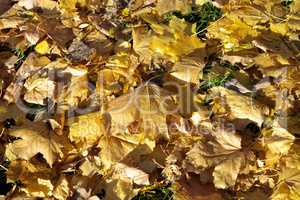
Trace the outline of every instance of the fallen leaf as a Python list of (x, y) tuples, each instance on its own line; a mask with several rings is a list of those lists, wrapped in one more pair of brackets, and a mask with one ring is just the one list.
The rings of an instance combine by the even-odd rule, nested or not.
[(49, 45), (47, 41), (45, 40), (39, 43), (35, 46), (35, 51), (40, 54), (43, 55), (49, 53)]
[(213, 134), (214, 138), (208, 141), (200, 141), (196, 143), (186, 155), (186, 158), (184, 162), (184, 166), (188, 171), (201, 173), (201, 172), (208, 168), (213, 168), (213, 181), (216, 188), (225, 189), (232, 187), (236, 184), (237, 178), (238, 176), (246, 165), (248, 157), (252, 153), (248, 151), (241, 151), (241, 137), (235, 133), (220, 129), (218, 130), (214, 130)]
[(158, 0), (156, 7), (156, 9), (160, 15), (167, 13), (171, 11), (181, 11), (183, 13), (187, 13), (190, 7), (188, 0), (181, 0), (183, 1), (177, 0), (173, 0), (169, 1), (165, 0)]
[[(51, 167), (57, 159), (62, 156), (62, 152), (60, 149), (61, 145), (57, 139), (53, 137), (51, 132), (44, 123), (38, 123), (26, 122), (26, 124), (10, 131), (9, 135), (22, 139), (18, 139), (11, 143), (7, 145), (6, 152), (6, 156), (11, 160), (22, 159), (29, 160), (33, 157), (40, 152)], [(30, 146), (30, 148), (27, 147)]]
[(109, 114), (110, 118), (109, 122), (111, 127), (111, 134), (123, 133), (130, 125), (134, 125), (133, 123), (137, 122), (136, 126), (134, 126), (134, 133), (145, 133), (149, 137), (153, 139), (164, 138), (168, 139), (168, 130), (166, 122), (166, 115), (171, 114), (172, 110), (172, 104), (174, 110), (174, 105), (173, 101), (171, 97), (167, 96), (168, 92), (162, 89), (155, 85), (151, 84), (146, 84), (148, 85), (143, 85), (135, 90), (132, 94), (124, 95), (112, 101), (108, 104), (107, 113)]
[(273, 126), (270, 128), (266, 128), (262, 130), (262, 134), (263, 136), (262, 140), (262, 144), (266, 149), (266, 155), (267, 161), (266, 163), (271, 166), (276, 163), (277, 163), (281, 156), (288, 154), (289, 151), (295, 139), (295, 137), (285, 129), (280, 126), (277, 122), (273, 122)]
[(274, 192), (272, 195), (272, 199), (278, 200), (285, 199), (291, 199), (289, 200), (295, 199), (299, 199), (300, 197), (299, 191), (300, 187), (299, 182), (300, 174), (298, 169), (287, 168), (283, 168), (280, 174), (279, 180)]
[(260, 127), (264, 120), (264, 118), (261, 105), (253, 99), (247, 96), (245, 96), (234, 91), (221, 87), (215, 87), (211, 89), (212, 93), (215, 97), (213, 111), (220, 114), (226, 112), (226, 115), (228, 115), (229, 119), (234, 120), (237, 129), (243, 128), (251, 122), (255, 123)]

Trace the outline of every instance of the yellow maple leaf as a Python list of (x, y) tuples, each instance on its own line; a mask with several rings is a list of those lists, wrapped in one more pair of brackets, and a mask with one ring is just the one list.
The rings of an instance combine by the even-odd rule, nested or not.
[(28, 197), (38, 197), (42, 198), (49, 197), (53, 194), (52, 193), (54, 187), (51, 181), (51, 179), (53, 175), (52, 171), (44, 165), (43, 165), (39, 163), (32, 163), (28, 161), (20, 160), (16, 160), (12, 161), (9, 167), (7, 172), (7, 176), (10, 180), (17, 181), (21, 181), (23, 185), (20, 187), (20, 191), (24, 192), (27, 198)]
[(266, 156), (267, 160), (266, 164), (270, 166), (274, 165), (274, 164), (278, 163), (279, 160), (281, 156), (288, 154), (289, 151), (295, 139), (295, 137), (285, 129), (280, 126), (276, 121), (274, 121), (272, 127), (263, 129), (262, 132), (263, 137), (262, 140), (262, 144), (266, 149)]
[(241, 45), (251, 41), (252, 40), (245, 40), (254, 37), (255, 37), (259, 35), (258, 31), (257, 31), (251, 26), (242, 21), (238, 16), (233, 13), (227, 15), (223, 18), (211, 24), (208, 29), (208, 35), (209, 37), (219, 39), (223, 43), (225, 50), (230, 51), (240, 47)]
[(130, 125), (134, 125), (134, 131), (132, 132), (140, 133), (144, 132), (147, 136), (154, 140), (160, 138), (169, 138), (168, 134), (168, 130), (166, 122), (166, 115), (173, 110), (170, 109), (174, 108), (174, 104), (173, 99), (169, 96), (167, 91), (162, 89), (157, 86), (153, 84), (146, 84), (142, 85), (133, 92), (127, 95), (124, 95), (110, 102), (108, 105), (107, 113), (110, 117), (109, 121), (111, 126), (111, 131), (113, 134), (118, 133), (123, 133), (125, 129), (130, 129)]
[(190, 8), (190, 4), (189, 4), (188, 0), (158, 0), (156, 7), (157, 12), (161, 15), (167, 13), (171, 11), (181, 11), (183, 13), (187, 13)]
[(78, 145), (83, 150), (88, 148), (95, 144), (104, 133), (105, 129), (103, 122), (102, 117), (100, 113), (96, 112), (97, 113), (91, 113), (73, 118), (70, 119), (69, 126), (69, 135), (68, 135), (71, 141)]
[[(169, 26), (158, 24), (154, 18), (150, 16), (147, 15), (142, 18), (149, 23), (150, 23), (152, 28), (156, 33), (152, 33), (151, 35), (140, 32), (136, 32), (135, 35), (136, 40), (134, 45), (134, 49), (138, 52), (145, 52), (145, 50), (140, 48), (150, 48), (153, 54), (157, 54), (161, 56), (169, 58), (172, 62), (178, 61), (181, 56), (187, 55), (195, 51), (195, 50), (204, 48), (207, 45), (199, 39), (196, 34), (192, 34), (192, 29), (193, 27), (183, 20), (175, 17), (169, 22)], [(149, 35), (147, 39), (145, 35)], [(143, 37), (147, 40), (142, 40)], [(141, 34), (143, 35), (136, 35)]]
[(7, 145), (6, 152), (6, 156), (11, 160), (22, 159), (29, 160), (40, 152), (51, 167), (55, 161), (63, 154), (60, 148), (61, 144), (59, 144), (58, 138), (52, 136), (51, 132), (46, 125), (41, 122), (40, 123), (36, 122), (34, 123), (27, 121), (25, 125), (12, 129), (8, 134), (12, 136), (22, 138)]
[(213, 181), (216, 188), (226, 189), (235, 185), (237, 180), (238, 175), (245, 169), (247, 168), (247, 159), (253, 157), (253, 153), (250, 151), (241, 151), (242, 148), (241, 143), (241, 137), (236, 133), (224, 130), (220, 128), (212, 131), (213, 138), (208, 141), (202, 141), (196, 142), (192, 148), (186, 154), (186, 158), (184, 161), (184, 166), (187, 170), (200, 173), (208, 168), (214, 168), (213, 173)]
[(36, 52), (42, 55), (44, 55), (48, 53), (49, 53), (50, 49), (49, 45), (47, 41), (48, 40), (43, 40), (43, 41), (38, 43), (35, 47), (36, 48), (34, 48)]
[(59, 0), (59, 6), (62, 8), (67, 10), (68, 11), (75, 11), (77, 10), (77, 6), (79, 6), (83, 7), (87, 5), (87, 1), (85, 0)]
[[(217, 113), (226, 115), (229, 119), (238, 121), (239, 119), (241, 123), (235, 125), (239, 125), (238, 129), (245, 126), (249, 121), (255, 122), (258, 126), (261, 126), (264, 120), (264, 117), (262, 111), (262, 106), (256, 101), (247, 96), (241, 94), (232, 90), (222, 87), (215, 87), (211, 89), (211, 91), (215, 98), (214, 100), (213, 111)], [(243, 124), (242, 120), (246, 120), (245, 122), (246, 124)]]
[(291, 168), (283, 168), (281, 172), (280, 173), (279, 180), (276, 186), (272, 195), (272, 200), (295, 200), (300, 199), (300, 192), (299, 194), (300, 188), (300, 170)]

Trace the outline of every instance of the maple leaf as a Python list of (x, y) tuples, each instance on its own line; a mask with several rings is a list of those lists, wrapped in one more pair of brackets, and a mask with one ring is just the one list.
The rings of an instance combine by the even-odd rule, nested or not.
[(110, 123), (111, 130), (111, 134), (122, 133), (127, 129), (131, 127), (128, 126), (133, 125), (135, 132), (140, 133), (144, 132), (147, 136), (153, 139), (164, 138), (168, 138), (168, 130), (166, 122), (166, 115), (170, 113), (172, 108), (174, 109), (174, 104), (172, 98), (168, 96), (168, 92), (164, 90), (153, 84), (146, 84), (136, 89), (133, 93), (119, 97), (112, 101), (108, 105), (107, 112), (110, 117), (109, 123)]
[[(169, 21), (169, 26), (164, 25), (160, 25), (150, 16), (144, 16), (143, 19), (149, 23), (150, 23), (152, 28), (156, 33), (149, 36), (149, 34), (144, 34), (141, 32), (135, 32), (135, 38), (138, 40), (135, 40), (134, 49), (137, 53), (148, 51), (143, 48), (150, 48), (153, 54), (158, 54), (162, 56), (167, 57), (174, 62), (178, 60), (182, 56), (187, 55), (191, 53), (197, 49), (205, 48), (205, 44), (195, 35), (192, 35), (192, 30), (187, 23), (183, 20), (176, 18), (172, 18), (170, 22)], [(142, 38), (146, 38), (146, 35), (148, 35), (147, 39), (143, 41)], [(183, 33), (182, 30), (186, 30)], [(142, 34), (144, 35), (137, 35)]]
[(235, 125), (238, 126), (235, 128), (239, 129), (245, 127), (249, 121), (255, 122), (259, 127), (263, 124), (264, 118), (262, 111), (262, 106), (257, 102), (249, 97), (243, 95), (231, 90), (221, 87), (215, 87), (210, 90), (215, 97), (213, 109), (217, 113), (224, 113), (232, 120), (236, 121)]
[(262, 145), (266, 148), (266, 152), (267, 164), (272, 166), (272, 164), (277, 163), (281, 156), (288, 154), (289, 151), (295, 139), (295, 137), (285, 129), (281, 127), (278, 123), (278, 122), (274, 121), (271, 128), (266, 128), (262, 130), (262, 134), (263, 136), (262, 141)]
[[(107, 200), (117, 200), (130, 199), (136, 195), (138, 191), (138, 187), (149, 184), (149, 178), (148, 174), (137, 168), (131, 167), (123, 163), (119, 163), (114, 166), (105, 174), (106, 178), (101, 180), (101, 177), (97, 175), (86, 177), (78, 177), (78, 182), (76, 187), (80, 196), (86, 199), (92, 199), (96, 197), (96, 195), (93, 196), (93, 194), (97, 194), (97, 196), (101, 198)], [(93, 179), (93, 183), (89, 182)]]
[(170, 0), (172, 1), (164, 0), (158, 0), (157, 4), (156, 5), (156, 9), (160, 15), (162, 15), (171, 11), (181, 11), (182, 13), (186, 13), (188, 12), (190, 8), (190, 4), (189, 4), (188, 0), (182, 0), (184, 1), (176, 0)]
[(136, 149), (143, 147), (140, 149), (144, 151), (139, 156), (135, 155), (131, 158), (137, 161), (139, 160), (141, 155), (146, 155), (150, 153), (153, 149), (155, 145), (153, 142), (149, 141), (146, 140), (144, 134), (138, 134), (130, 135), (126, 134), (122, 133), (124, 134), (104, 135), (100, 140), (98, 146), (101, 149), (99, 155), (102, 165), (102, 170), (105, 171), (109, 169), (116, 164), (120, 162), (127, 157)]
[(128, 93), (128, 89), (133, 86), (136, 86), (140, 81), (140, 77), (135, 73), (138, 66), (139, 61), (137, 56), (132, 53), (128, 53), (124, 51), (120, 51), (120, 52), (113, 56), (111, 56), (105, 64), (107, 68), (100, 71), (98, 76), (98, 80), (97, 89), (99, 90), (99, 94), (103, 89), (105, 94), (105, 95), (114, 94), (124, 93), (124, 94)]
[(221, 130), (214, 130), (213, 134), (214, 138), (212, 140), (204, 141), (199, 141), (192, 147), (190, 151), (186, 153), (186, 158), (184, 162), (184, 166), (188, 171), (200, 173), (206, 169), (211, 167), (215, 169), (213, 169), (213, 181), (216, 188), (227, 189), (225, 188), (233, 187), (236, 183), (238, 175), (243, 172), (243, 171), (247, 165), (247, 159), (253, 157), (253, 153), (250, 151), (243, 151), (241, 145), (241, 137), (233, 132), (228, 132)]
[(62, 102), (59, 102), (63, 105), (61, 106), (64, 107), (64, 105), (68, 105), (68, 107), (78, 107), (80, 103), (87, 99), (90, 92), (89, 84), (87, 75), (85, 74), (81, 76), (74, 76), (71, 78), (69, 86), (66, 89), (62, 94)]
[(42, 105), (46, 105), (45, 104), (44, 100), (48, 98), (52, 99), (54, 97), (55, 87), (55, 82), (52, 81), (47, 78), (40, 78), (33, 76), (26, 80), (24, 86), (26, 89), (27, 90), (24, 96), (24, 100), (28, 102), (29, 103)]
[(9, 167), (7, 172), (7, 176), (10, 180), (15, 181), (21, 181), (23, 185), (24, 186), (19, 189), (24, 192), (25, 192), (26, 196), (36, 197), (40, 197), (42, 198), (51, 196), (53, 188), (54, 188), (53, 184), (51, 182), (51, 177), (54, 173), (48, 168), (43, 165), (40, 165), (36, 163), (30, 163), (29, 161), (21, 160), (14, 160), (16, 161), (12, 161)]
[(197, 57), (193, 58), (194, 57), (185, 57), (187, 58), (182, 58), (180, 61), (176, 62), (172, 69), (172, 71), (170, 74), (174, 77), (180, 80), (184, 81), (188, 83), (198, 84), (199, 82), (199, 77), (200, 71), (204, 68), (204, 64), (202, 59)]
[(283, 168), (280, 174), (279, 179), (279, 180), (272, 195), (272, 199), (276, 200), (289, 199), (287, 200), (299, 199), (300, 197), (300, 192), (299, 194), (300, 188), (300, 183), (299, 185), (300, 176), (300, 172), (298, 169), (288, 168)]
[(251, 3), (249, 4), (242, 4), (232, 8), (232, 11), (234, 11), (234, 15), (235, 15), (242, 19), (247, 25), (251, 26), (255, 26), (260, 24), (267, 23), (270, 19), (270, 17), (266, 14), (265, 14), (263, 9), (261, 8), (256, 8), (256, 7), (251, 5)]
[[(224, 18), (222, 18), (214, 23), (209, 27), (208, 28), (208, 37), (215, 38), (221, 40), (225, 50), (230, 51), (238, 48), (243, 44), (250, 42), (247, 38), (255, 37), (260, 34), (257, 31), (247, 24), (242, 21), (242, 20), (238, 18), (238, 16), (232, 13), (233, 14), (229, 14)], [(223, 28), (218, 28), (221, 27)]]
[(31, 76), (33, 74), (38, 71), (42, 68), (42, 66), (49, 64), (51, 62), (47, 57), (43, 56), (40, 57), (34, 54), (30, 54), (23, 63), (19, 69), (16, 74), (15, 80), (12, 82), (10, 84), (6, 90), (4, 97), (4, 99), (8, 101), (10, 103), (14, 102), (14, 103), (18, 101), (22, 93), (23, 84), (25, 80)]
[(11, 160), (22, 159), (29, 160), (40, 152), (51, 167), (55, 161), (60, 157), (62, 157), (62, 152), (60, 149), (61, 145), (60, 140), (52, 135), (51, 131), (47, 127), (44, 123), (33, 123), (27, 121), (25, 125), (18, 127), (14, 129), (10, 130), (9, 135), (22, 139), (18, 139), (11, 143), (7, 145), (6, 152), (6, 156)]
[[(69, 137), (72, 142), (76, 143), (76, 146), (80, 152), (83, 152), (89, 148), (95, 145), (100, 148), (99, 156), (101, 163), (101, 165), (97, 171), (105, 172), (106, 171), (126, 157), (131, 152), (144, 144), (151, 146), (152, 144), (149, 140), (149, 144), (147, 144), (147, 140), (145, 140), (145, 136), (143, 133), (130, 135), (123, 128), (119, 128), (117, 132), (112, 132), (106, 127), (105, 123), (105, 116), (103, 117), (101, 113), (89, 113), (91, 114), (84, 115), (71, 119), (69, 125), (70, 129), (69, 133)], [(146, 154), (151, 152), (152, 147), (148, 147), (150, 149), (144, 148)], [(134, 158), (138, 160), (138, 157)]]
[(104, 122), (102, 118), (101, 114), (96, 112), (97, 113), (91, 113), (73, 118), (70, 119), (68, 123), (69, 128), (69, 132), (68, 137), (70, 138), (71, 142), (73, 142), (78, 145), (82, 148), (86, 149), (90, 146), (94, 145), (105, 132)]

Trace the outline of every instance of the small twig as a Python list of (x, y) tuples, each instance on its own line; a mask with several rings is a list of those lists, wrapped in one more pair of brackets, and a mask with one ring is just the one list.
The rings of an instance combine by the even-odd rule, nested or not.
[(222, 19), (225, 18), (226, 15), (225, 14), (217, 20), (212, 22), (210, 25), (203, 29), (191, 35), (193, 36), (197, 35), (207, 30), (212, 26), (214, 25), (214, 23), (218, 22)]
[(2, 130), (0, 134), (0, 139), (4, 133), (6, 129), (7, 128), (2, 128)]
[(7, 168), (0, 164), (0, 167), (6, 171), (8, 171), (8, 168)]

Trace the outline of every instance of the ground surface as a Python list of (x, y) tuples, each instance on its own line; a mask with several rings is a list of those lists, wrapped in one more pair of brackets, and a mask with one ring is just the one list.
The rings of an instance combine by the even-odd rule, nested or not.
[(294, 0), (130, 0), (0, 0), (0, 191), (1, 195), (9, 199), (42, 198), (48, 199), (129, 200), (172, 200), (251, 199), (300, 200), (300, 148), (299, 144), (300, 126), (299, 106), (300, 86), (300, 0)]

